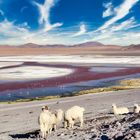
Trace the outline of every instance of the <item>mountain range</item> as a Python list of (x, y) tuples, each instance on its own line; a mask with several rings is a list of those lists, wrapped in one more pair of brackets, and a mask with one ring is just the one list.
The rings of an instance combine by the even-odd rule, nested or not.
[(30, 43), (29, 43), (22, 45), (15, 46), (11, 45), (0, 45), (0, 56), (7, 55), (20, 55), (43, 54), (62, 54), (66, 55), (73, 54), (96, 54), (103, 55), (101, 54), (112, 55), (140, 55), (140, 43), (139, 45), (135, 45), (133, 44), (128, 46), (110, 45), (105, 45), (99, 42), (87, 42), (85, 43), (78, 44), (72, 45), (64, 45), (60, 44), (48, 45), (41, 45)]

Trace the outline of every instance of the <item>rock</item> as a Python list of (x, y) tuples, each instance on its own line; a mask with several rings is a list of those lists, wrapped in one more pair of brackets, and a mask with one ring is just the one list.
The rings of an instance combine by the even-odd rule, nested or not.
[(110, 125), (104, 125), (105, 130), (106, 129), (109, 129), (110, 127)]
[(76, 132), (73, 132), (73, 136), (77, 136)]
[(140, 138), (140, 132), (136, 131), (134, 135), (136, 139), (137, 138)]
[(62, 134), (58, 134), (57, 136), (64, 136), (64, 133), (60, 133)]
[(125, 136), (124, 139), (131, 139), (132, 135), (133, 134), (129, 134)]
[(102, 135), (100, 139), (101, 140), (109, 140), (109, 137), (106, 135)]
[(96, 130), (95, 129), (91, 129), (91, 132), (96, 132)]
[(117, 121), (116, 124), (117, 127), (120, 128), (121, 128), (121, 123)]
[(113, 137), (117, 140), (118, 140), (124, 137), (122, 132), (119, 132)]
[(130, 138), (131, 140), (135, 140), (135, 138), (133, 137)]
[(93, 136), (89, 139), (93, 139), (97, 137), (97, 135), (96, 134), (92, 135)]

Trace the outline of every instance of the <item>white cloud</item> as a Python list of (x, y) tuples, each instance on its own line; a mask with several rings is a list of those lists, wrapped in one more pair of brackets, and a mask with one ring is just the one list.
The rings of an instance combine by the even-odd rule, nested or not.
[[(53, 30), (55, 28), (62, 26), (62, 23), (59, 23), (51, 24), (49, 19), (50, 17), (50, 12), (51, 8), (55, 5), (56, 0), (45, 0), (44, 4), (41, 5), (41, 4), (34, 2), (34, 4), (38, 7), (40, 14), (39, 20), (40, 26), (40, 27), (42, 27), (35, 31), (30, 31), (30, 27), (29, 27), (27, 22), (25, 22), (19, 25), (16, 25), (15, 22), (8, 21), (6, 18), (4, 21), (0, 22), (0, 28), (1, 26), (0, 33), (0, 44), (23, 44), (28, 43), (45, 44), (49, 44), (58, 42), (62, 41), (61, 36), (58, 36), (57, 33), (53, 35), (48, 33), (47, 31)], [(21, 10), (22, 13), (24, 9), (25, 10), (26, 7), (23, 7)], [(55, 41), (54, 39), (55, 37)]]
[(96, 34), (92, 35), (96, 37), (93, 38), (93, 41), (99, 41), (106, 40), (111, 37), (112, 37), (112, 33), (110, 32), (108, 32), (104, 34)]
[(81, 24), (80, 26), (80, 30), (76, 33), (73, 35), (72, 36), (74, 37), (84, 35), (86, 32), (87, 31), (86, 26), (85, 24)]
[[(0, 28), (1, 26), (0, 35), (0, 44), (8, 44), (12, 45), (13, 44), (15, 45), (28, 43), (45, 44), (73, 44), (80, 43), (82, 39), (82, 41), (83, 43), (86, 38), (85, 37), (81, 38), (70, 38), (68, 32), (66, 35), (59, 33), (54, 34), (50, 34), (46, 32), (42, 32), (41, 30), (35, 31), (28, 31), (30, 30), (26, 27), (26, 23), (25, 26), (21, 25), (14, 25), (14, 22), (10, 22), (7, 20), (2, 21), (4, 22), (0, 22)], [(98, 41), (105, 44), (112, 44), (125, 45), (136, 44), (140, 43), (139, 37), (140, 39), (140, 33), (132, 31), (122, 32), (122, 34), (119, 32), (111, 32), (111, 29), (106, 32), (102, 34), (100, 33), (93, 33), (90, 40), (90, 38), (89, 37), (88, 41)], [(121, 27), (117, 26), (116, 28), (123, 28)], [(5, 37), (6, 38), (2, 38), (1, 35)], [(132, 20), (133, 21), (131, 18), (129, 22)], [(123, 23), (122, 25), (124, 25)], [(132, 26), (134, 26), (133, 24)], [(70, 33), (71, 35), (71, 32)]]
[(20, 11), (21, 13), (26, 9), (29, 7), (25, 6), (21, 8)]
[(137, 26), (135, 23), (135, 18), (133, 17), (123, 22), (116, 26), (113, 26), (111, 29), (111, 31), (115, 31), (126, 30), (131, 28)]
[(36, 2), (33, 2), (38, 8), (40, 15), (39, 19), (39, 23), (42, 25), (44, 25), (44, 31), (48, 31), (53, 29), (54, 28), (59, 27), (63, 25), (62, 23), (58, 23), (52, 24), (50, 22), (50, 12), (51, 8), (55, 5), (56, 1), (57, 0), (45, 0), (44, 4), (40, 4)]
[(52, 30), (55, 28), (61, 27), (63, 24), (64, 23), (56, 23), (54, 24), (50, 25), (52, 24), (48, 25), (46, 25), (44, 29), (45, 32)]
[(10, 37), (8, 38), (12, 37), (11, 38), (24, 36), (25, 35), (29, 33), (27, 29), (23, 27), (16, 26), (15, 27), (14, 22), (10, 22), (6, 19), (2, 22), (0, 22), (0, 27), (1, 27), (0, 31), (0, 35), (2, 35), (6, 37)]
[(97, 33), (92, 35), (95, 36), (95, 37), (90, 40), (93, 41), (98, 41), (104, 44), (109, 45), (125, 45), (123, 46), (127, 45), (136, 44), (140, 44), (140, 40), (139, 39), (140, 37), (140, 33), (138, 32), (131, 31), (123, 32), (121, 33), (120, 31), (119, 33), (115, 32), (107, 31), (109, 32), (107, 32), (104, 34)]
[(112, 3), (110, 2), (111, 3), (107, 3), (103, 4), (103, 7), (107, 8), (106, 9), (103, 13), (103, 18), (110, 16), (114, 14), (113, 7)]
[(104, 22), (106, 23), (97, 30), (103, 30), (107, 28), (111, 25), (115, 23), (117, 21), (123, 18), (128, 14), (130, 10), (139, 0), (125, 0), (122, 4), (114, 9), (115, 13), (115, 16), (106, 22)]
[(0, 9), (0, 16), (4, 16), (4, 12)]
[(7, 44), (14, 45), (30, 43), (34, 43), (43, 45), (46, 44), (52, 44), (63, 43), (67, 41), (68, 40), (63, 40), (61, 35), (58, 33), (54, 34), (50, 34), (47, 32), (41, 31), (43, 30), (30, 31), (27, 23), (24, 23), (16, 26), (14, 22), (11, 22), (6, 19), (4, 21), (0, 22), (0, 28), (1, 26), (0, 33), (0, 44)]
[[(110, 42), (108, 42), (108, 43), (112, 44), (111, 43), (113, 44), (124, 45), (139, 44), (140, 44), (140, 39), (139, 41), (140, 35), (140, 33), (134, 32), (128, 32), (124, 34), (122, 34), (124, 35), (120, 37), (119, 34), (117, 37), (117, 35), (111, 38), (110, 37)], [(104, 41), (104, 43), (105, 41), (107, 45), (107, 41), (108, 40)]]

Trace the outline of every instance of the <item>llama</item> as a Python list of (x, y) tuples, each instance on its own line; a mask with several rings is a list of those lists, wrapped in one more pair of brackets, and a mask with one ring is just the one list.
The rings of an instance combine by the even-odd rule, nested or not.
[(85, 110), (83, 107), (75, 106), (73, 106), (73, 107), (67, 110), (64, 115), (64, 128), (71, 127), (69, 128), (73, 128), (74, 124), (74, 120), (79, 119), (80, 123), (80, 127), (83, 127), (83, 114)]
[(39, 122), (41, 134), (42, 138), (46, 138), (48, 136), (46, 135), (50, 133), (50, 122), (51, 120), (50, 115), (51, 115), (49, 111), (47, 110), (43, 110), (40, 115), (39, 118)]
[(53, 127), (54, 129), (55, 130), (56, 130), (56, 126), (60, 123), (63, 117), (63, 111), (61, 109), (57, 110), (57, 112), (55, 114), (50, 112), (48, 109), (49, 108), (44, 108), (43, 106), (42, 111), (39, 117), (39, 122), (41, 134), (42, 138), (46, 138), (47, 136), (47, 134), (51, 134)]
[(117, 107), (116, 104), (112, 104), (113, 112), (115, 115), (120, 115), (129, 113), (129, 112), (128, 108), (124, 107)]
[(51, 134), (53, 128), (55, 132), (56, 130), (57, 125), (61, 122), (61, 121), (63, 117), (63, 110), (59, 109), (59, 111), (58, 109), (56, 113), (51, 113), (50, 118), (51, 116), (50, 120), (51, 118), (50, 124), (51, 122), (50, 132)]
[(134, 113), (138, 114), (139, 112), (140, 114), (140, 106), (138, 104), (134, 104)]

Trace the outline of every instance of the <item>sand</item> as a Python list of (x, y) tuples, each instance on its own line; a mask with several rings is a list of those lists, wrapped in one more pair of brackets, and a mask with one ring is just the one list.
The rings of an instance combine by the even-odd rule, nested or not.
[(105, 47), (86, 47), (88, 46), (82, 47), (16, 47), (8, 46), (10, 47), (4, 46), (0, 46), (0, 56), (7, 56), (28, 55), (48, 55), (52, 54), (57, 55), (75, 55), (80, 54), (87, 55), (85, 54), (98, 55), (106, 55), (115, 56), (113, 55), (120, 56), (139, 56), (140, 54), (140, 50), (138, 49), (130, 49), (126, 50), (122, 48), (121, 50), (119, 46)]

